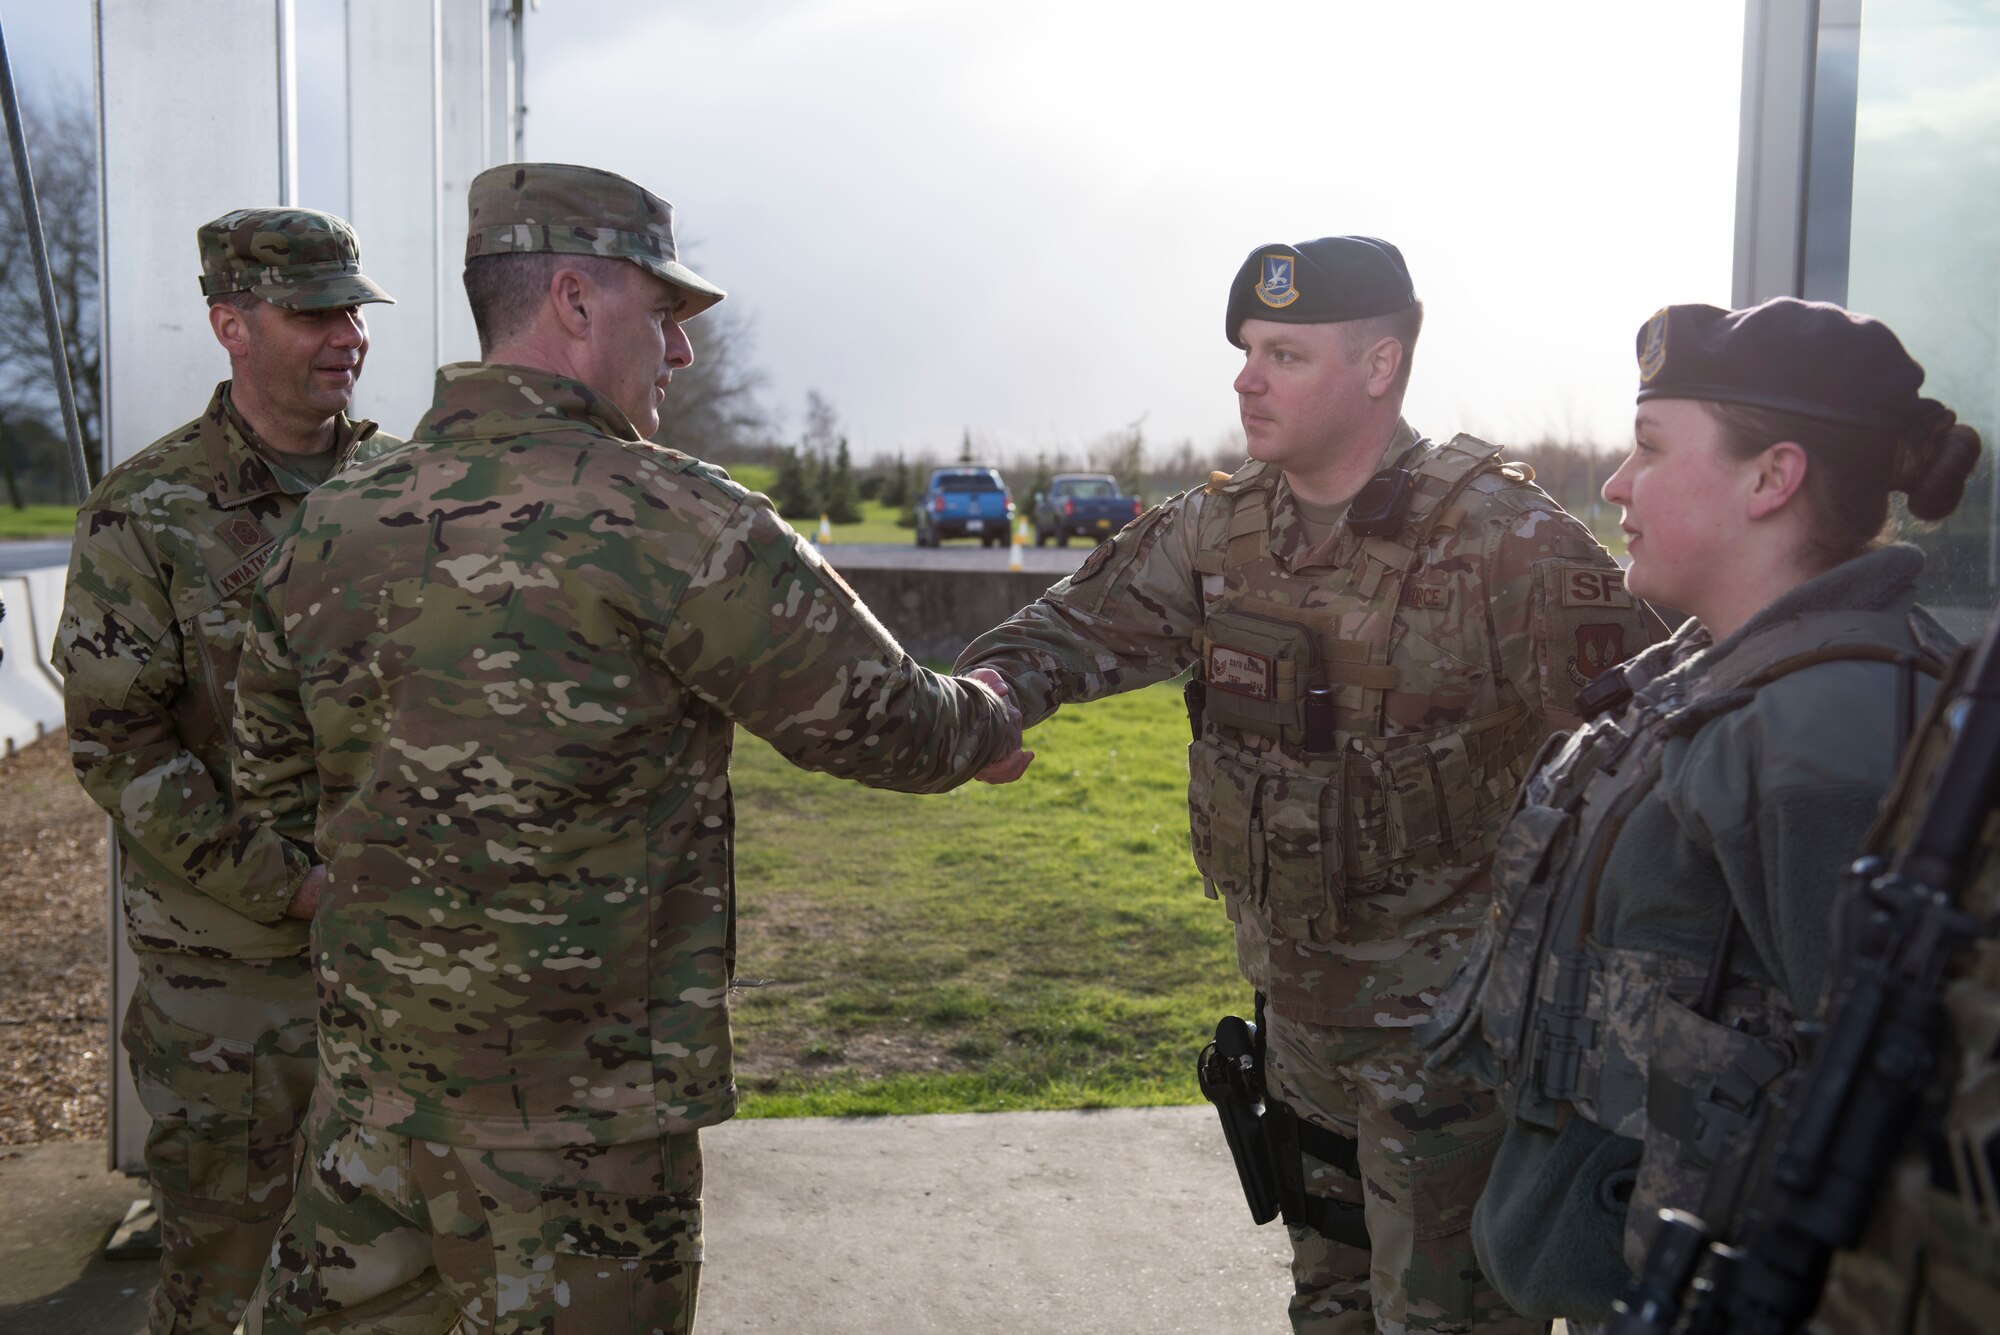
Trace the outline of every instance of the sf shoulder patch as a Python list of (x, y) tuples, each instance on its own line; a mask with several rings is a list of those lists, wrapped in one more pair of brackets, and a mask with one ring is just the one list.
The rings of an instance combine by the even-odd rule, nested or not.
[(1595, 565), (1578, 564), (1561, 566), (1561, 605), (1565, 608), (1608, 608), (1631, 609), (1636, 601), (1625, 587), (1623, 571)]
[(1608, 563), (1554, 560), (1538, 563), (1534, 639), (1544, 706), (1574, 713), (1576, 692), (1600, 675), (1647, 647), (1654, 638), (1651, 612), (1625, 588), (1623, 572)]

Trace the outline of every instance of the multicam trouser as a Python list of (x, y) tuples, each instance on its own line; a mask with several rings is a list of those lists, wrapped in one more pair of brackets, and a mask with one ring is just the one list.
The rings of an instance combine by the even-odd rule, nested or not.
[(282, 1226), (245, 1335), (441, 1335), (445, 1332), (556, 1335), (685, 1335), (693, 1326), (700, 1272), (702, 1163), (697, 1132), (620, 1145), (486, 1150), (439, 1143), (353, 1123), (317, 1100), (307, 1118), (298, 1195)]
[(145, 951), (138, 955), (138, 979), (121, 1031), (140, 1099), (154, 1120), (144, 1150), (161, 1229), (160, 1281), (148, 1313), (152, 1335), (226, 1335), (235, 1328), (266, 1261), (272, 1237), (291, 1197), (297, 1131), (313, 1086), (315, 1066), (315, 985), (304, 957), (241, 961)]
[(1547, 1323), (1523, 1318), (1508, 1308), (1482, 1274), (1473, 1253), (1469, 1224), (1504, 1129), (1504, 1116), (1490, 1094), (1425, 1070), (1407, 1029), (1329, 1027), (1292, 1021), (1267, 1009), (1267, 1083), (1306, 1120), (1358, 1140), (1359, 1177), (1307, 1154), (1306, 1189), (1311, 1194), (1363, 1205), (1371, 1244), (1367, 1251), (1304, 1229), (1292, 1229), (1294, 1292), (1289, 1312), (1298, 1335), (1399, 1335), (1407, 1331), (1516, 1335), (1547, 1330)]

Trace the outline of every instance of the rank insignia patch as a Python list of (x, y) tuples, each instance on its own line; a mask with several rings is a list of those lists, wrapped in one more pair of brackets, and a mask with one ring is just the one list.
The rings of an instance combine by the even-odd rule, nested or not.
[(1649, 321), (1642, 334), (1638, 358), (1642, 384), (1650, 383), (1660, 373), (1666, 358), (1666, 349), (1668, 313), (1666, 308), (1661, 308)]
[(1205, 677), (1207, 685), (1259, 700), (1272, 700), (1275, 694), (1275, 663), (1269, 656), (1220, 644), (1211, 644), (1208, 649)]
[(240, 516), (231, 520), (222, 530), (225, 537), (238, 554), (247, 554), (264, 545), (269, 539), (263, 527), (246, 516)]
[(1255, 290), (1259, 299), (1268, 307), (1282, 308), (1295, 302), (1300, 294), (1294, 283), (1295, 265), (1294, 257), (1288, 255), (1268, 254), (1261, 257), (1261, 278)]

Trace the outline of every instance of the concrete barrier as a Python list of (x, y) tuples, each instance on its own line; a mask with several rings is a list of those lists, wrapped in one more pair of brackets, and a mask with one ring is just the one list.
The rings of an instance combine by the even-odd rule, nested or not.
[(0, 602), (7, 610), (0, 624), (0, 734), (0, 752), (11, 756), (16, 750), (62, 728), (64, 715), (60, 679), (48, 662), (62, 603), (65, 569), (56, 567), (0, 575)]
[[(949, 664), (970, 641), (1038, 598), (1058, 578), (1046, 572), (975, 571), (910, 568), (842, 568), (841, 575), (913, 657), (925, 662)], [(838, 563), (837, 549), (828, 553), (828, 560)]]

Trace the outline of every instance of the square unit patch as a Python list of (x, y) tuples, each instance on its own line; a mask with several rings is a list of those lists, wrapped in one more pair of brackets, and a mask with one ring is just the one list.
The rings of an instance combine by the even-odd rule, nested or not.
[(1275, 663), (1269, 656), (1218, 644), (1211, 644), (1208, 648), (1206, 682), (1210, 686), (1264, 701), (1273, 700), (1275, 693)]
[(1564, 608), (1632, 608), (1635, 600), (1625, 587), (1623, 571), (1594, 566), (1567, 566), (1562, 570), (1561, 601)]

